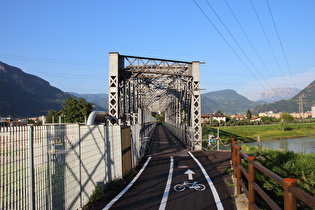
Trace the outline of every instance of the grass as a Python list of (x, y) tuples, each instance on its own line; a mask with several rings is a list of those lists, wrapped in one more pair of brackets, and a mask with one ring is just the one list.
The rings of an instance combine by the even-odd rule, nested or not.
[(97, 186), (92, 194), (89, 199), (89, 203), (85, 205), (82, 209), (84, 210), (101, 209), (106, 206), (106, 204), (110, 201), (124, 189), (137, 173), (139, 171), (132, 169), (121, 179), (114, 180), (106, 184), (104, 189), (103, 190), (101, 186)]
[[(241, 141), (251, 141), (256, 140), (259, 135), (261, 140), (282, 139), (292, 138), (305, 137), (315, 134), (315, 123), (304, 124), (302, 123), (300, 124), (288, 124), (283, 132), (282, 129), (278, 124), (266, 125), (256, 125), (238, 126), (234, 126), (220, 127), (220, 135), (221, 139), (226, 140), (230, 139), (231, 136), (234, 136), (236, 140)], [(217, 135), (217, 128), (209, 127), (203, 127), (203, 139), (207, 139), (208, 134)]]

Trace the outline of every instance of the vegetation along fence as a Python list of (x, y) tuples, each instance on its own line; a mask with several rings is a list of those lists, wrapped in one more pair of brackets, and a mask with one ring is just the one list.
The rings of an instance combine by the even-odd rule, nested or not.
[(123, 134), (132, 138), (128, 146), (133, 150), (133, 154), (129, 154), (128, 167), (134, 167), (141, 154), (141, 141), (134, 138), (142, 138), (139, 134), (140, 126), (134, 126), (127, 130), (119, 126), (111, 126), (97, 125), (89, 126), (74, 124), (62, 124), (56, 125), (13, 127), (0, 127), (0, 209), (78, 209), (85, 205), (96, 187), (123, 176), (123, 168), (124, 162), (122, 158), (122, 131), (133, 132), (133, 135), (127, 134)]
[[(297, 180), (290, 178), (283, 178), (279, 176), (263, 166), (258, 162), (254, 156), (251, 156), (242, 151), (240, 146), (237, 145), (236, 141), (232, 141), (232, 145), (231, 149), (232, 155), (232, 166), (234, 170), (234, 174), (232, 175), (236, 178), (236, 182), (237, 196), (243, 191), (246, 195), (248, 199), (248, 205), (249, 209), (264, 209), (266, 208), (292, 210), (299, 208), (302, 209), (311, 209), (315, 208), (315, 198), (297, 187)], [(264, 191), (256, 178), (263, 175), (265, 180), (271, 179), (280, 187), (283, 189), (283, 197), (282, 201), (276, 200), (270, 196), (270, 194)], [(258, 205), (259, 202), (262, 206)]]

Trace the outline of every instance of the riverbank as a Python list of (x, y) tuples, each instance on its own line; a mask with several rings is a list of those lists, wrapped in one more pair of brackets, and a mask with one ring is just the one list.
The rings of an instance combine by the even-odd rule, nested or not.
[(315, 135), (315, 123), (298, 123), (294, 124), (288, 124), (283, 132), (279, 124), (263, 125), (234, 126), (218, 127), (203, 127), (203, 139), (208, 139), (208, 134), (216, 136), (219, 128), (220, 139), (228, 141), (232, 135), (237, 141), (252, 141), (257, 140), (258, 136), (260, 136), (260, 140), (276, 140), (296, 138), (301, 138)]

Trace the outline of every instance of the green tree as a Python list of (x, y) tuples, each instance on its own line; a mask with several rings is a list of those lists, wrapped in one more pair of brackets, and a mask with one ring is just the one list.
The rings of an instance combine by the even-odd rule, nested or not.
[(58, 121), (57, 116), (57, 112), (54, 110), (50, 110), (47, 115), (46, 118), (46, 122), (49, 123), (53, 123), (54, 121), (54, 123), (58, 122), (57, 119)]
[(156, 119), (158, 123), (164, 123), (165, 121), (165, 113), (163, 113), (159, 114), (155, 112), (151, 114), (156, 118)]
[(217, 114), (223, 115), (223, 112), (220, 110), (218, 110), (214, 113)]
[(71, 98), (69, 98), (65, 101), (64, 106), (62, 111), (62, 115), (64, 118), (64, 122), (69, 123), (75, 123), (79, 122), (81, 123), (85, 121), (85, 117), (86, 117), (91, 113), (93, 108), (93, 104), (91, 103), (86, 102), (86, 100), (82, 98), (79, 98), (77, 101), (77, 98), (73, 97)]
[(280, 118), (282, 121), (289, 122), (293, 122), (294, 121), (294, 117), (288, 113), (282, 113), (280, 114)]
[(252, 114), (250, 109), (248, 109), (246, 115), (248, 121), (252, 118)]
[(284, 130), (287, 129), (287, 122), (283, 121), (279, 122), (279, 127), (280, 127), (282, 131), (286, 131)]
[(276, 122), (280, 121), (278, 119), (274, 117), (262, 116), (261, 119), (262, 122), (268, 124), (269, 123)]

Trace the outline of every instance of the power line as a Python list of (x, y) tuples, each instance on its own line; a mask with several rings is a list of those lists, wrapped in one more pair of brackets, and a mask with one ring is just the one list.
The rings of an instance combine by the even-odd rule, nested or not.
[(221, 37), (226, 43), (233, 52), (243, 64), (245, 67), (251, 74), (255, 79), (261, 86), (264, 90), (266, 90), (264, 86), (261, 83), (256, 77), (250, 69), (239, 55), (234, 49), (231, 45), (223, 35), (214, 24), (200, 6), (195, 0), (193, 0), (195, 4), (196, 4), (199, 9), (207, 19), (209, 22), (214, 28)]
[[(106, 80), (105, 75), (91, 75), (75, 74), (76, 75), (70, 74), (62, 74), (58, 73), (58, 74), (53, 73), (41, 72), (32, 72), (32, 74), (36, 73), (37, 74), (43, 75), (51, 77), (60, 77), (64, 78), (81, 79), (90, 79), (102, 81), (107, 81), (107, 78)], [(105, 79), (100, 79), (103, 77)]]
[(241, 46), (230, 31), (224, 23), (217, 13), (207, 0), (206, 1), (208, 5), (220, 21), (221, 23), (228, 32), (234, 41), (243, 53), (247, 59), (259, 75), (270, 89), (271, 89), (270, 85), (268, 84), (260, 72), (257, 68), (253, 63), (247, 54), (243, 49)]
[(251, 46), (256, 55), (260, 61), (264, 68), (268, 74), (270, 78), (272, 78), (273, 81), (276, 86), (277, 87), (279, 88), (277, 83), (275, 81), (270, 72), (267, 68), (265, 64), (260, 56), (257, 51), (253, 44), (249, 38), (247, 34), (242, 26), (240, 22), (236, 16), (232, 9), (227, 1), (228, 0), (225, 0), (225, 2), (227, 5), (234, 18), (238, 24), (247, 40)]
[(264, 28), (262, 23), (260, 19), (256, 9), (252, 1), (253, 0), (250, 0), (252, 7), (255, 13), (261, 27), (263, 31), (265, 37), (272, 52), (273, 56), (275, 59), (279, 69), (280, 69), (280, 71), (287, 86), (289, 87), (289, 86), (284, 76), (282, 69), (276, 56), (271, 44), (269, 39)]
[(284, 50), (283, 45), (280, 38), (277, 27), (274, 20), (271, 10), (268, 0), (266, 0), (266, 1), (268, 8), (273, 24), (274, 27), (277, 35), (278, 40), (280, 44), (282, 51), (283, 54), (286, 62), (286, 64), (289, 70), (295, 89), (296, 87), (296, 85), (294, 79), (292, 75), (291, 69), (288, 62), (286, 54)]
[(89, 66), (99, 67), (103, 67), (107, 64), (98, 63), (86, 62), (78, 61), (62, 60), (46, 58), (31, 57), (16, 55), (0, 54), (0, 57), (11, 59), (15, 59), (33, 61), (45, 62), (54, 63), (58, 63), (72, 65)]

